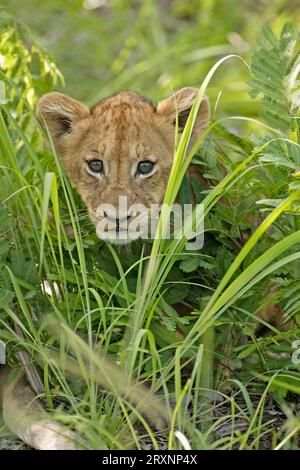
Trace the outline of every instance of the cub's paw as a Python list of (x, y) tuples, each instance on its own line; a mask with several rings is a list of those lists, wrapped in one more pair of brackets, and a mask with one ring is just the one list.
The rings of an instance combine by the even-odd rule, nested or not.
[(75, 444), (76, 436), (73, 431), (68, 430), (58, 423), (46, 420), (35, 422), (28, 426), (23, 434), (22, 439), (30, 446), (37, 450), (75, 450), (77, 449)]

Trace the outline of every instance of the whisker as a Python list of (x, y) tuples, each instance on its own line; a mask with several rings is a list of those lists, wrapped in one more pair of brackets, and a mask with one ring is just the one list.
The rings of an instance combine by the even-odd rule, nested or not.
[(73, 219), (69, 217), (62, 217), (61, 220), (65, 223), (70, 223), (73, 221), (71, 220), (80, 221), (85, 220), (89, 220), (89, 215), (87, 214), (81, 214), (83, 215), (78, 215), (73, 218)]

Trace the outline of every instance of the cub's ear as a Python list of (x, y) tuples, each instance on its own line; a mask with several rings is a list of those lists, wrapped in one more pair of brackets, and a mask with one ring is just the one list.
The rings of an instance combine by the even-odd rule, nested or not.
[(89, 108), (83, 104), (61, 93), (53, 92), (45, 95), (41, 98), (38, 104), (37, 111), (38, 118), (41, 120), (42, 124), (46, 124), (49, 129), (51, 136), (56, 147), (59, 147), (60, 139), (66, 134), (71, 133), (74, 125), (82, 119), (89, 116), (90, 112)]
[[(181, 89), (171, 96), (165, 99), (158, 104), (156, 113), (175, 126), (176, 126), (176, 115), (178, 112), (178, 122), (179, 132), (183, 131), (193, 104), (198, 94), (198, 89), (193, 87), (186, 87)], [(210, 114), (209, 99), (205, 96), (202, 100), (196, 118), (191, 138), (190, 144), (194, 144), (203, 132), (208, 126)]]

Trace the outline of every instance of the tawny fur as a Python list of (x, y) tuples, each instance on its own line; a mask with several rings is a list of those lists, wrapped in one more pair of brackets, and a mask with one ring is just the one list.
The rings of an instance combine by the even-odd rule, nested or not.
[[(96, 212), (100, 204), (111, 204), (118, 207), (119, 196), (127, 196), (128, 206), (139, 203), (149, 208), (151, 204), (160, 204), (163, 200), (173, 160), (174, 154), (176, 111), (182, 127), (186, 119), (198, 92), (197, 88), (187, 87), (161, 102), (156, 107), (146, 99), (130, 92), (122, 92), (99, 103), (90, 110), (84, 105), (59, 93), (51, 93), (44, 96), (38, 105), (38, 116), (48, 126), (57, 151), (70, 178), (88, 209), (91, 220), (96, 223), (99, 217)], [(194, 144), (208, 124), (209, 114), (209, 103), (206, 96), (201, 103), (190, 142), (190, 148)], [(150, 178), (136, 179), (133, 173), (137, 162), (147, 159), (154, 161), (157, 168)], [(92, 158), (104, 161), (105, 177), (100, 180), (93, 177), (86, 170), (86, 162)], [(69, 126), (66, 132), (66, 121)]]
[[(1, 366), (0, 394), (3, 418), (8, 428), (28, 445), (38, 450), (75, 450), (75, 434), (65, 428), (60, 424), (50, 420), (41, 403), (36, 397), (26, 380), (23, 374), (13, 371), (7, 367)], [(16, 377), (11, 377), (16, 373)]]

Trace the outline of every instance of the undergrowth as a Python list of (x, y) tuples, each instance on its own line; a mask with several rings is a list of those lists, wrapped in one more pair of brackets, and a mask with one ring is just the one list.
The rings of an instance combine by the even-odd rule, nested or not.
[[(218, 119), (218, 106), (210, 127), (198, 143), (199, 151), (188, 155), (187, 149), (194, 118), (204, 93), (209, 93), (209, 81), (225, 61), (240, 61), (240, 67), (246, 67), (238, 57), (228, 56), (218, 61), (204, 80), (180, 141), (175, 149), (173, 167), (164, 201), (172, 203), (179, 191), (185, 203), (190, 198), (184, 174), (191, 161), (202, 169), (203, 183), (191, 181), (197, 201), (204, 205), (205, 241), (201, 251), (185, 251), (186, 239), (156, 240), (118, 249), (97, 239), (83, 206), (60, 165), (51, 142), (47, 151), (33, 111), (39, 95), (54, 88), (61, 77), (51, 58), (29, 37), (29, 32), (9, 17), (1, 14), (1, 62), (0, 76), (4, 90), (0, 118), (0, 323), (0, 337), (6, 343), (9, 364), (20, 367), (18, 351), (26, 352), (39, 372), (41, 395), (51, 413), (79, 434), (82, 448), (106, 449), (123, 448), (182, 448), (178, 431), (184, 433), (193, 449), (220, 449), (299, 448), (299, 407), (300, 377), (296, 342), (300, 337), (300, 272), (299, 268), (300, 244), (299, 199), (300, 194), (299, 99), (298, 77), (300, 66), (298, 33), (287, 23), (278, 38), (268, 26), (263, 29), (249, 71), (250, 98), (260, 100), (263, 119), (255, 121), (241, 115)], [(269, 316), (256, 314), (267, 310), (273, 311), (277, 321), (269, 323)], [(168, 217), (167, 213), (161, 216), (162, 231)], [(245, 130), (237, 134), (235, 123)]]

